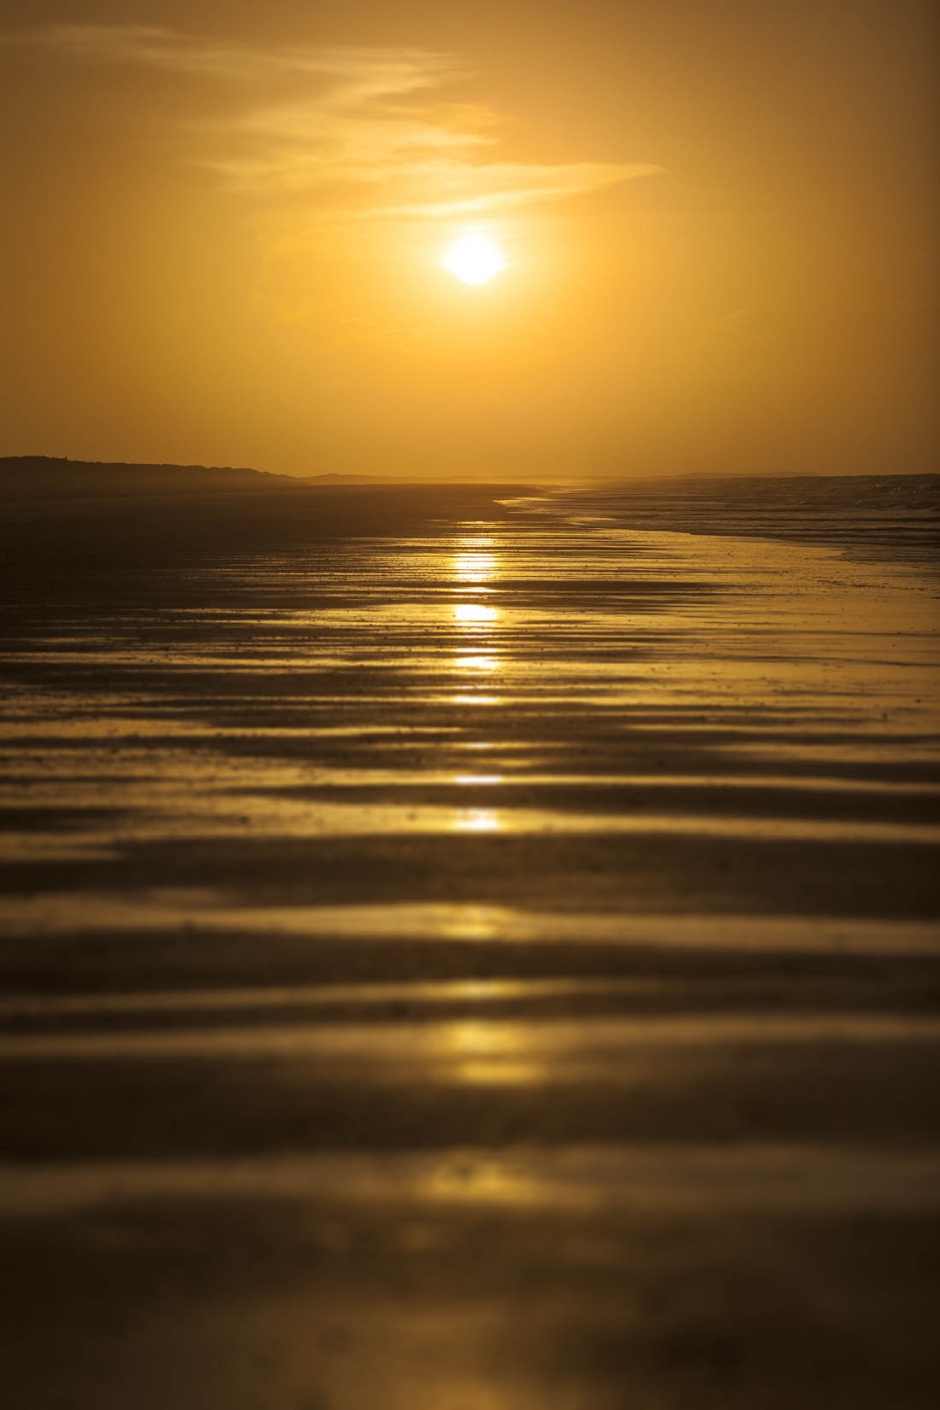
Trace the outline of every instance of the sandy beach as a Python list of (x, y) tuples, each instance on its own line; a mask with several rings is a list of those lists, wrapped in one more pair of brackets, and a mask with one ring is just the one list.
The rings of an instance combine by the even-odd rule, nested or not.
[(571, 1410), (792, 1410), (792, 1406), (928, 1410), (937, 1396), (936, 1297), (940, 1151), (936, 1119), (940, 742), (934, 476), (889, 482), (722, 482), (658, 493), (620, 487), (547, 492), (529, 485), (330, 488), (302, 495), (18, 501), (4, 517), (0, 802), (0, 1210), (5, 1248), (2, 1350), (7, 1403), (21, 1410)]

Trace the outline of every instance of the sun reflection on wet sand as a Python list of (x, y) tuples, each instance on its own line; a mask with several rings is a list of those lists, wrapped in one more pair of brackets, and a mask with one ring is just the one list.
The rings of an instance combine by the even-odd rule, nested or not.
[(448, 1080), (466, 1084), (527, 1086), (536, 1083), (544, 1074), (544, 1065), (532, 1060), (531, 1049), (523, 1030), (512, 1024), (501, 1024), (488, 1021), (469, 1020), (450, 1023), (441, 1027), (439, 1045), (442, 1074)]
[(459, 535), (449, 566), (449, 576), (457, 583), (472, 588), (484, 588), (499, 577), (501, 567), (496, 538), (491, 534)]
[(457, 811), (454, 817), (454, 829), (458, 832), (488, 833), (499, 831), (502, 825), (499, 813), (492, 809), (474, 808)]
[(475, 706), (493, 706), (500, 705), (504, 702), (501, 696), (490, 694), (460, 692), (450, 697), (450, 703), (460, 706), (466, 705)]
[(483, 673), (492, 673), (499, 670), (501, 666), (500, 657), (493, 651), (486, 653), (459, 648), (453, 659), (453, 664), (456, 670), (469, 671)]
[(456, 581), (462, 584), (481, 585), (489, 583), (496, 575), (498, 559), (494, 553), (488, 552), (472, 551), (455, 554), (453, 561), (453, 575)]
[(463, 626), (488, 626), (493, 625), (497, 622), (499, 615), (498, 609), (477, 603), (462, 603), (453, 605), (453, 613), (455, 621)]
[[(501, 696), (480, 690), (477, 678), (488, 677), (487, 684), (506, 667), (498, 644), (503, 615), (498, 607), (481, 602), (464, 600), (452, 604), (453, 622), (466, 636), (466, 643), (455, 648), (452, 662), (460, 687), (450, 698), (453, 705), (495, 705), (501, 702)], [(494, 593), (502, 562), (492, 535), (462, 535), (457, 542), (457, 549), (447, 566), (448, 575), (463, 597), (466, 593)], [(457, 824), (462, 830), (484, 830), (483, 824), (472, 826)], [(468, 676), (465, 681), (459, 680), (462, 675)]]

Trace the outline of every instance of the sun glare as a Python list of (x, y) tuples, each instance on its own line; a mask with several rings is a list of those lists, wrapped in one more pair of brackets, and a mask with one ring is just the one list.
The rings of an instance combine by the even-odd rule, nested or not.
[(504, 269), (508, 261), (493, 241), (483, 235), (471, 235), (458, 240), (448, 251), (443, 261), (444, 267), (464, 282), (471, 284), (480, 284), (489, 280)]

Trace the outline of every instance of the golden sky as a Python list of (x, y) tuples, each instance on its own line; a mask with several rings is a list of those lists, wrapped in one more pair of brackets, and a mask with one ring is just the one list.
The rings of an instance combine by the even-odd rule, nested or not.
[[(538, 476), (691, 471), (917, 472), (937, 468), (937, 35), (927, 0), (441, 0), (98, 0), (0, 0), (4, 353), (0, 454), (240, 465), (293, 473)], [(495, 241), (506, 267), (481, 285), (463, 284), (442, 263), (450, 247), (467, 235)]]

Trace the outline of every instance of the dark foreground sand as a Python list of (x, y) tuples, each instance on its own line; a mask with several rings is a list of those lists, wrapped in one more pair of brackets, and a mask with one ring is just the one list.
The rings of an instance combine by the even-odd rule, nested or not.
[(677, 533), (674, 510), (635, 512), (608, 492), (557, 500), (454, 489), (325, 491), (318, 501), (142, 502), (20, 505), (5, 521), (2, 701), (0, 1115), (4, 1404), (15, 1410), (785, 1410), (924, 1410), (937, 1404), (938, 1053), (937, 800), (940, 787), (936, 592), (921, 564), (930, 524), (891, 537), (889, 514), (827, 548), (832, 528), (807, 536), (786, 506)]

